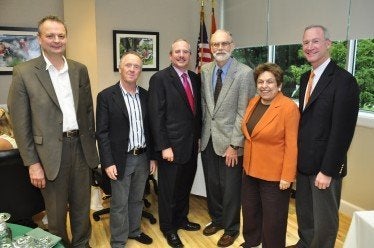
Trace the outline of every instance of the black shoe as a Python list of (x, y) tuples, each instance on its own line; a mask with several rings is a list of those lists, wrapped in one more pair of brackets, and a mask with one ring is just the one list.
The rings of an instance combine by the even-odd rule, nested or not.
[(180, 226), (180, 230), (181, 229), (189, 231), (195, 231), (200, 230), (201, 227), (200, 226), (198, 223), (195, 223), (188, 221), (186, 222)]
[(144, 233), (139, 234), (137, 237), (128, 237), (129, 239), (133, 239), (143, 244), (149, 245), (150, 244), (153, 242), (153, 239)]
[(173, 232), (174, 233), (171, 233), (165, 234), (165, 236), (169, 245), (174, 248), (180, 248), (184, 247), (184, 246), (179, 237), (178, 234)]

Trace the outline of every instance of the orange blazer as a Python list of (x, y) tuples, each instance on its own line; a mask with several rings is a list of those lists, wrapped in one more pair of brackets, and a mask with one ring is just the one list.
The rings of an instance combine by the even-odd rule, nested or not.
[(245, 138), (244, 146), (243, 167), (246, 174), (254, 177), (269, 181), (277, 181), (284, 180), (290, 182), (295, 180), (297, 161), (297, 141), (298, 127), (300, 115), (297, 105), (290, 99), (279, 92), (273, 100), (271, 104), (254, 128), (252, 135), (249, 135), (247, 128), (247, 123), (260, 98), (259, 96), (252, 98), (249, 103), (244, 116), (242, 124), (242, 128)]

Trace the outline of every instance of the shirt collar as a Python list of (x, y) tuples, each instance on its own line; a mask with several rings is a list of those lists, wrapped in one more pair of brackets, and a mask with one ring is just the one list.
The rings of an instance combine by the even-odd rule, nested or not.
[[(44, 59), (46, 63), (46, 70), (49, 70), (52, 66), (52, 68), (56, 69), (52, 63), (50, 61), (45, 55), (44, 52), (42, 52)], [(64, 65), (63, 68), (58, 72), (62, 73), (68, 70), (68, 65), (65, 57), (63, 55), (62, 57), (64, 61)]]
[(215, 66), (215, 75), (216, 73), (218, 70), (219, 69), (221, 69), (223, 74), (226, 75), (227, 75), (227, 73), (229, 69), (233, 59), (230, 57), (226, 64), (221, 68), (218, 67), (217, 63)]
[[(119, 84), (122, 91), (124, 95), (126, 95), (130, 94), (131, 96), (131, 93), (127, 91), (126, 90), (122, 85), (122, 81), (120, 79), (120, 84)], [(136, 86), (135, 95), (138, 94), (139, 94), (139, 89), (137, 85)]]
[(326, 68), (329, 63), (330, 63), (331, 59), (332, 58), (328, 58), (328, 59), (315, 69), (313, 71), (315, 75), (315, 78), (320, 78), (320, 77)]
[(182, 74), (185, 73), (186, 73), (189, 78), (188, 74), (188, 70), (184, 70), (184, 71), (180, 69), (175, 67), (174, 65), (173, 67), (177, 73), (179, 77), (182, 77)]

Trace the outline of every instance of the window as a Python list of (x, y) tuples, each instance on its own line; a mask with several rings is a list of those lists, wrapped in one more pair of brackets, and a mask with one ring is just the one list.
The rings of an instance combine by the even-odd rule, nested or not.
[(356, 47), (356, 54), (355, 58), (354, 74), (356, 78), (360, 88), (360, 109), (368, 111), (374, 111), (374, 39), (367, 39), (363, 40), (357, 40)]
[[(351, 68), (353, 74), (356, 78), (360, 88), (360, 110), (368, 111), (372, 115), (374, 111), (374, 39), (361, 39), (363, 40), (343, 41), (334, 41), (330, 51), (331, 57), (337, 64), (343, 68)], [(310, 64), (303, 58), (302, 48), (300, 44), (293, 44), (289, 45), (280, 45), (275, 47), (273, 56), (268, 51), (275, 46), (269, 46), (240, 48), (233, 50), (233, 57), (254, 69), (258, 64), (270, 61), (272, 56), (275, 63), (281, 66), (285, 74), (282, 92), (289, 97), (297, 99), (298, 97), (299, 82), (302, 74), (310, 69)]]
[(242, 48), (238, 48), (233, 50), (232, 56), (238, 60), (240, 62), (247, 65), (252, 68), (254, 68), (258, 65), (267, 61), (268, 57), (268, 47), (266, 46), (262, 46), (262, 47)]

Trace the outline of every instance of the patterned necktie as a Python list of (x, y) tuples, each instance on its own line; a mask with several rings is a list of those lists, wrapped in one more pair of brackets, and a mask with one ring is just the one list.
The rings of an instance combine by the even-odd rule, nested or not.
[(183, 82), (182, 80), (183, 86), (184, 87), (188, 100), (189, 104), (191, 108), (192, 112), (194, 112), (194, 99), (190, 85), (187, 78), (187, 74), (185, 73), (183, 73), (182, 76)]
[(216, 84), (214, 92), (214, 102), (216, 103), (222, 87), (222, 79), (221, 75), (223, 71), (221, 70), (223, 69), (218, 69), (217, 72), (217, 77)]
[(313, 80), (315, 75), (313, 71), (312, 70), (307, 84), (307, 87), (304, 100), (304, 109), (306, 105), (307, 105), (310, 98), (310, 97), (312, 90), (313, 84)]

